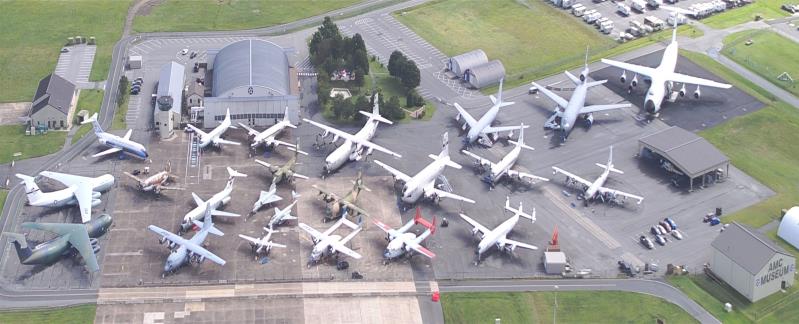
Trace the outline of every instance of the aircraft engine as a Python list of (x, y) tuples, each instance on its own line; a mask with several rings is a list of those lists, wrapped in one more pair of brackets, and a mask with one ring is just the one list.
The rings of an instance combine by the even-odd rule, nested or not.
[(589, 113), (584, 116), (585, 125), (588, 129), (589, 128), (591, 127), (594, 121), (594, 118), (592, 113)]
[(620, 81), (623, 85), (626, 81), (626, 71), (623, 71), (623, 72), (620, 77)]
[(636, 74), (631, 81), (631, 85), (632, 87), (636, 87), (638, 85), (638, 81), (637, 74)]
[(90, 238), (89, 243), (90, 241), (90, 245), (95, 246), (99, 244), (99, 240), (95, 238)]
[(168, 243), (168, 247), (171, 249), (174, 249), (177, 245), (177, 243), (169, 241), (171, 242)]
[(199, 256), (199, 258), (197, 260), (197, 264), (199, 264), (203, 263), (204, 259), (205, 261), (205, 256)]
[(108, 144), (106, 143), (108, 142), (104, 139), (103, 138), (99, 139), (99, 142), (104, 145)]
[(335, 134), (337, 135), (334, 135), (332, 142), (336, 142), (339, 138), (339, 135)]
[(322, 137), (327, 137), (329, 135), (329, 131), (325, 130), (323, 134), (322, 133)]
[(95, 245), (97, 246), (92, 246), (93, 253), (97, 254), (98, 253), (99, 253), (101, 249), (99, 245)]
[(167, 240), (167, 238), (165, 237), (161, 237), (163, 238), (158, 239), (158, 243), (160, 244), (164, 244)]
[(679, 92), (679, 96), (682, 97), (684, 97), (687, 91), (686, 88), (685, 84), (683, 84)]
[(102, 201), (99, 199), (93, 199), (92, 202), (91, 206), (94, 207), (95, 207), (101, 204)]
[(514, 252), (517, 246), (514, 244), (510, 244), (512, 245), (506, 245), (505, 248), (508, 252)]
[(455, 119), (456, 121), (460, 121), (461, 115), (460, 113), (456, 115)]
[(478, 231), (478, 229), (477, 228), (473, 228), (471, 231), (472, 235), (477, 235)]
[(579, 77), (580, 81), (584, 82), (586, 80), (587, 76), (583, 73), (581, 73)]
[(227, 204), (231, 201), (231, 197), (229, 196), (224, 198), (223, 198), (221, 202), (222, 205), (226, 205)]
[(701, 87), (697, 86), (696, 90), (695, 90), (693, 95), (695, 99), (700, 99), (701, 94), (700, 89), (700, 88)]
[(464, 123), (461, 128), (461, 129), (465, 131), (468, 125), (467, 123)]

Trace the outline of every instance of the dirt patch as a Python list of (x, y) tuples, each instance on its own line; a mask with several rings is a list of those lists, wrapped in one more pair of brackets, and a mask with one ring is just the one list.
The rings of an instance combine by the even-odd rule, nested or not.
[(21, 124), (20, 120), (19, 118), (27, 115), (31, 107), (31, 102), (19, 102), (15, 103), (0, 103), (0, 125), (17, 125)]
[(150, 0), (152, 1), (147, 1), (143, 4), (141, 6), (135, 14), (137, 16), (145, 16), (149, 15), (149, 14), (153, 8), (167, 1), (165, 0)]

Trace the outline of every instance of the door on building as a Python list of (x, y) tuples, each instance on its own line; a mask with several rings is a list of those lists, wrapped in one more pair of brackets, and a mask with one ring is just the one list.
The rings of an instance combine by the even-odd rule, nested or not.
[(787, 285), (786, 281), (782, 281), (781, 284), (781, 289), (783, 290), (787, 289)]

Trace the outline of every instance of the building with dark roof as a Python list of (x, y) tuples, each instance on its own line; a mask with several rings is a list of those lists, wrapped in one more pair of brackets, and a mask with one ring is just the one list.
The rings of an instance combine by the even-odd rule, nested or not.
[(171, 137), (174, 133), (174, 129), (180, 125), (183, 105), (183, 93), (185, 73), (185, 67), (178, 63), (171, 61), (161, 67), (157, 90), (156, 109), (154, 109), (154, 119), (156, 128), (159, 132), (161, 139), (165, 139)]
[(713, 274), (714, 274), (752, 302), (759, 300), (788, 287), (794, 285), (795, 257), (784, 250), (764, 235), (734, 221), (713, 241), (711, 245), (713, 252), (709, 264)]
[(50, 129), (68, 129), (71, 125), (72, 106), (73, 108), (77, 98), (75, 85), (62, 77), (55, 74), (50, 74), (39, 82), (37, 90), (33, 99), (29, 116), (30, 118), (31, 126), (38, 127), (45, 126)]
[(290, 65), (284, 49), (271, 42), (253, 39), (232, 43), (217, 51), (209, 50), (209, 75), (205, 87), (210, 86), (210, 96), (203, 99), (203, 112), (204, 120), (203, 127), (212, 128), (218, 125), (224, 118), (227, 109), (230, 109), (231, 117), (234, 124), (239, 122), (253, 126), (267, 126), (283, 118), (286, 107), (289, 107), (289, 119), (296, 124), (299, 120), (299, 83), (294, 69)]
[(722, 175), (717, 171), (722, 170), (724, 175), (728, 174), (729, 164), (729, 158), (705, 139), (680, 127), (673, 126), (646, 136), (639, 139), (639, 151), (641, 156), (655, 158), (663, 168), (675, 174), (686, 176), (689, 180), (689, 190), (693, 190), (696, 178), (700, 180), (703, 186), (707, 184), (708, 176), (712, 179), (718, 179)]

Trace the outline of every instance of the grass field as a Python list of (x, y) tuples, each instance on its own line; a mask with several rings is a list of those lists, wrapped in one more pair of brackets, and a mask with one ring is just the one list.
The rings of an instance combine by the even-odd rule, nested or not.
[(2, 211), (8, 194), (8, 190), (6, 189), (0, 189), (0, 211)]
[(787, 2), (782, 0), (758, 0), (749, 5), (724, 12), (720, 14), (714, 15), (700, 21), (711, 27), (718, 29), (723, 29), (751, 21), (754, 21), (755, 16), (759, 15), (765, 19), (771, 19), (785, 17), (790, 13), (780, 9), (781, 5)]
[(28, 324), (47, 323), (93, 323), (96, 312), (96, 305), (81, 305), (79, 306), (51, 309), (32, 310), (20, 311), (4, 311), (0, 312), (0, 323)]
[[(501, 323), (550, 323), (554, 321), (560, 323), (654, 323), (657, 318), (664, 319), (666, 323), (698, 323), (690, 315), (677, 306), (657, 297), (635, 293), (608, 291), (584, 292), (568, 291), (570, 292), (507, 292), (497, 293), (493, 292), (467, 293), (443, 293), (441, 299), (445, 322), (450, 323), (494, 323), (495, 318), (501, 318)], [(557, 301), (557, 310), (554, 306)]]
[[(799, 44), (772, 31), (752, 30), (735, 33), (725, 38), (722, 53), (726, 56), (771, 82), (796, 96), (799, 96), (799, 55)], [(785, 72), (797, 81), (791, 82), (778, 80), (778, 76)], [(748, 46), (744, 43), (751, 39), (753, 43)]]
[[(104, 92), (100, 90), (81, 90), (76, 110), (76, 112), (83, 110), (87, 110), (89, 113), (86, 118), (91, 116), (95, 113), (99, 113), (103, 98)], [(72, 141), (73, 145), (76, 142), (92, 129), (92, 124), (78, 125), (80, 124), (73, 124), (73, 127), (80, 127), (73, 136)]]
[(133, 29), (138, 32), (173, 31), (200, 31), (250, 29), (271, 26), (286, 23), (313, 16), (355, 4), (363, 0), (338, 0), (316, 1), (298, 0), (294, 1), (276, 0), (261, 1), (201, 0), (169, 0), (154, 7), (148, 14), (137, 16), (134, 21)]
[[(67, 134), (65, 131), (50, 131), (46, 134), (33, 136), (26, 136), (24, 127), (20, 125), (5, 125), (0, 127), (0, 164), (7, 163), (13, 160), (21, 160), (50, 154), (56, 152), (62, 148)], [(23, 153), (19, 156), (14, 158), (13, 154), (18, 152)]]
[[(128, 128), (126, 122), (126, 117), (128, 110), (128, 106), (130, 98), (130, 83), (122, 94), (123, 98), (121, 103), (117, 104), (113, 119), (111, 129), (114, 130), (125, 130)], [(141, 101), (144, 102), (145, 98)], [(117, 103), (113, 103), (113, 105)]]
[(40, 79), (54, 71), (61, 47), (65, 45), (67, 37), (79, 35), (96, 37), (98, 45), (90, 80), (102, 80), (107, 77), (113, 46), (120, 38), (129, 2), (124, 0), (106, 1), (0, 1), (0, 45), (0, 64), (3, 68), (0, 78), (0, 102), (18, 102), (31, 100)]

